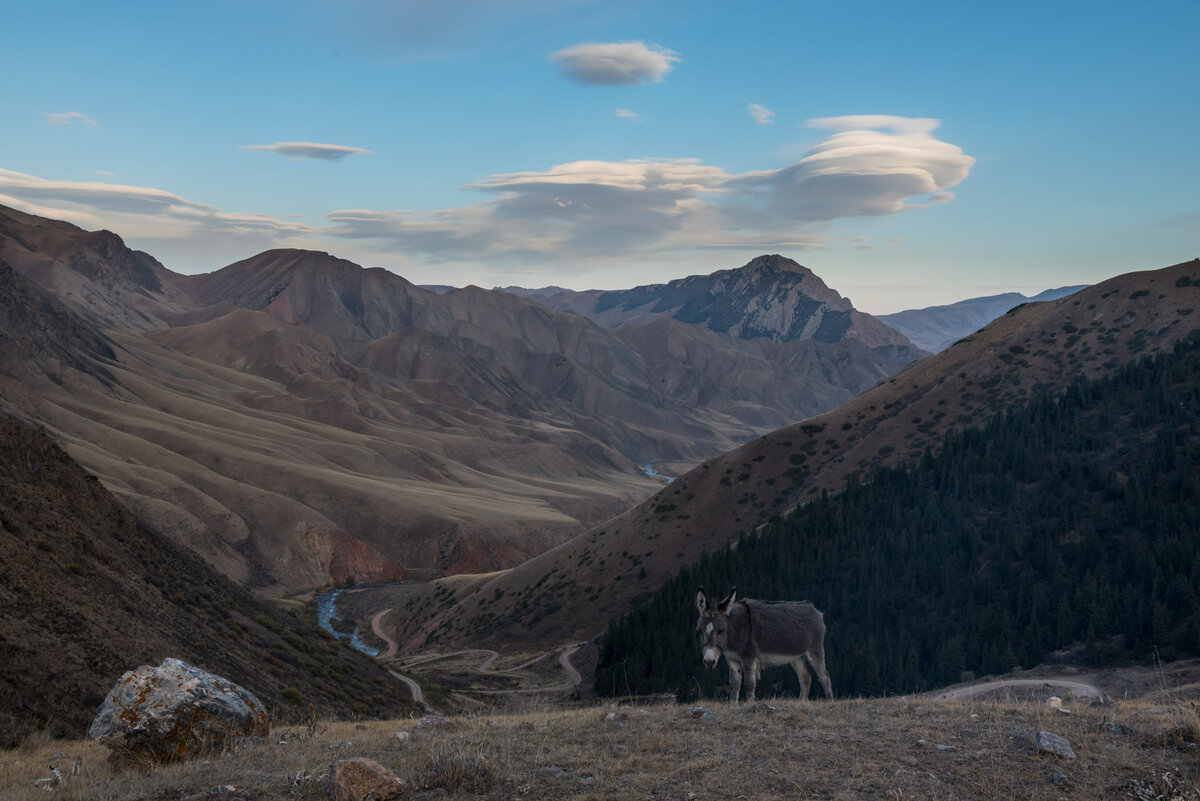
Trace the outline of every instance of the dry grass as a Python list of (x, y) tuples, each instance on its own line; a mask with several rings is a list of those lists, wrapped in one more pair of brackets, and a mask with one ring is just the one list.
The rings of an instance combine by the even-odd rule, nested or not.
[[(323, 780), (334, 760), (355, 756), (374, 757), (410, 784), (409, 797), (485, 799), (715, 799), (719, 798), (782, 799), (1200, 799), (1200, 759), (1195, 745), (1200, 719), (1194, 702), (1159, 698), (1091, 706), (1082, 700), (1064, 698), (1072, 714), (1062, 714), (1042, 704), (1002, 699), (969, 702), (940, 702), (909, 698), (844, 700), (833, 703), (772, 701), (769, 706), (706, 704), (719, 720), (704, 723), (685, 704), (650, 707), (607, 705), (578, 710), (453, 718), (447, 728), (415, 730), (415, 720), (366, 723), (331, 723), (274, 730), (270, 738), (209, 759), (151, 769), (117, 767), (107, 763), (105, 749), (92, 743), (33, 739), (17, 750), (0, 753), (0, 797), (14, 801), (41, 799), (176, 799), (208, 795), (214, 788), (231, 785), (242, 789), (225, 797), (263, 799), (324, 799)], [(1067, 738), (1079, 758), (1068, 761), (1037, 753), (1035, 737), (1043, 729)], [(38, 779), (51, 777), (51, 764), (65, 777), (52, 795), (34, 786)]]

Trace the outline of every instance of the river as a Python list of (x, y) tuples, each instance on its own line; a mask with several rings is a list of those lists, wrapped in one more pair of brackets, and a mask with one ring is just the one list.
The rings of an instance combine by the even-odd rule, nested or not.
[(652, 477), (665, 479), (668, 483), (672, 483), (675, 479), (675, 477), (665, 475), (657, 472), (651, 463), (648, 463), (642, 466), (643, 471), (649, 476)]
[(324, 593), (316, 593), (315, 598), (318, 609), (318, 622), (322, 629), (332, 634), (335, 638), (342, 639), (349, 638), (351, 646), (362, 653), (374, 657), (379, 655), (380, 651), (359, 640), (357, 625), (350, 636), (333, 628), (332, 623), (334, 619), (341, 619), (337, 613), (336, 600), (344, 590), (340, 588)]

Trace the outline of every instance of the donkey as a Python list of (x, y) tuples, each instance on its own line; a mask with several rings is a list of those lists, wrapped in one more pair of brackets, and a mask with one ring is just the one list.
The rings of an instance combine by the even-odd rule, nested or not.
[(730, 701), (738, 701), (744, 672), (747, 700), (754, 701), (757, 681), (761, 667), (791, 664), (801, 684), (801, 697), (808, 699), (812, 677), (805, 665), (806, 660), (816, 673), (827, 698), (833, 699), (830, 679), (824, 663), (824, 641), (825, 627), (822, 614), (809, 602), (777, 602), (746, 599), (736, 602), (736, 588), (714, 607), (703, 588), (699, 587), (695, 600), (700, 613), (697, 629), (705, 665), (713, 669), (723, 653), (728, 664), (730, 675)]

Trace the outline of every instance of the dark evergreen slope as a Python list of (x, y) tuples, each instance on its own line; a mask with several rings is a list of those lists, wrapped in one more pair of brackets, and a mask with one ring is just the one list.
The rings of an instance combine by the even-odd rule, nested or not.
[[(726, 670), (705, 671), (693, 636), (695, 586), (722, 593), (735, 584), (743, 596), (773, 599), (811, 599), (825, 612), (827, 660), (836, 694), (873, 695), (918, 691), (959, 681), (965, 671), (988, 675), (1067, 656), (1075, 662), (1148, 661), (1156, 649), (1163, 660), (1200, 655), (1200, 335), (1194, 333), (1169, 352), (1125, 367), (1104, 379), (1076, 382), (1060, 396), (1039, 395), (980, 427), (948, 436), (942, 452), (909, 469), (883, 469), (837, 496), (820, 499), (682, 571), (643, 606), (612, 624), (605, 638), (595, 686), (602, 693), (678, 692), (683, 698), (713, 692), (725, 682)], [(789, 668), (766, 672), (759, 686), (766, 691), (797, 686)]]

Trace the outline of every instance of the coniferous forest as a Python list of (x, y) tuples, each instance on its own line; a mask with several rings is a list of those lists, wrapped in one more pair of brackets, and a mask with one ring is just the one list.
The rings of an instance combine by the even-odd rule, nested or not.
[[(716, 695), (726, 686), (728, 668), (704, 669), (695, 634), (695, 590), (700, 584), (719, 597), (737, 585), (740, 597), (813, 601), (825, 614), (827, 663), (837, 695), (883, 695), (919, 691), (1059, 659), (1073, 663), (1148, 662), (1200, 655), (1200, 336), (1195, 332), (1171, 351), (1125, 366), (1102, 380), (1078, 380), (1060, 395), (1038, 394), (1025, 405), (1001, 413), (979, 428), (951, 433), (939, 451), (908, 468), (879, 470), (834, 496), (819, 499), (683, 569), (640, 608), (613, 622), (604, 638), (594, 687), (604, 695), (674, 692), (681, 700)], [(789, 667), (763, 670), (759, 696), (797, 693), (799, 685)]]

